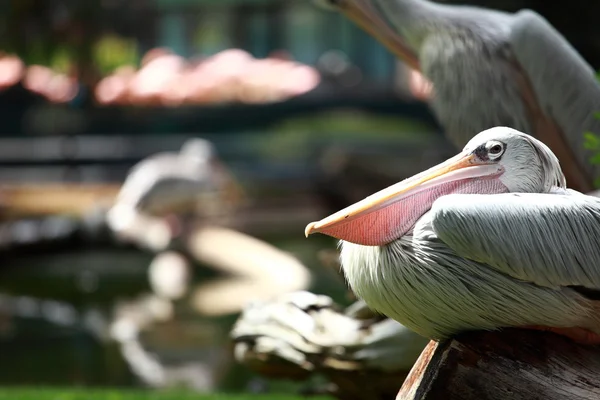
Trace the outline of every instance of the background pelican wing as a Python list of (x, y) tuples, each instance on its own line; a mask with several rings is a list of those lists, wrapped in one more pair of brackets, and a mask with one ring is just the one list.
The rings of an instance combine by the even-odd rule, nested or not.
[(179, 201), (179, 199), (189, 199), (204, 191), (217, 188), (212, 180), (209, 172), (204, 164), (193, 159), (183, 157), (178, 154), (170, 154), (166, 153), (152, 156), (140, 162), (132, 168), (119, 193), (119, 200), (153, 214), (153, 208), (160, 208), (164, 205)]
[(581, 195), (543, 194), (469, 195), (458, 194), (441, 197), (432, 205), (431, 215), (432, 229), (439, 238), (460, 256), (482, 263), (510, 276), (545, 287), (580, 286), (592, 289), (600, 288), (600, 273), (593, 271), (600, 268), (600, 199)]
[(554, 27), (538, 14), (529, 10), (524, 10), (515, 14), (510, 33), (510, 44), (517, 61), (528, 77), (537, 101), (545, 115), (551, 117), (560, 127), (565, 139), (578, 159), (580, 164), (597, 178), (599, 171), (597, 166), (592, 165), (587, 161), (590, 155), (583, 149), (584, 131), (592, 131), (600, 135), (600, 121), (593, 115), (600, 110), (600, 86), (597, 82), (592, 68)]

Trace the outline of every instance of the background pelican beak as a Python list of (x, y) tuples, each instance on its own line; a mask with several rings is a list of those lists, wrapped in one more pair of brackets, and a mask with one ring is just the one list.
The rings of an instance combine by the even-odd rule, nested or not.
[(402, 39), (399, 34), (394, 31), (386, 20), (380, 16), (380, 14), (371, 3), (371, 0), (339, 0), (336, 4), (337, 9), (346, 17), (351, 20), (386, 47), (391, 53), (395, 55), (415, 70), (420, 70), (418, 59), (413, 50), (408, 47)]
[(308, 224), (305, 230), (305, 236), (319, 232), (343, 240), (364, 245), (380, 245), (388, 243), (404, 235), (431, 206), (437, 198), (455, 191), (457, 187), (457, 182), (479, 177), (499, 174), (502, 168), (495, 164), (480, 164), (473, 154), (460, 153), (460, 154), (430, 169), (380, 191), (336, 213), (319, 221)]

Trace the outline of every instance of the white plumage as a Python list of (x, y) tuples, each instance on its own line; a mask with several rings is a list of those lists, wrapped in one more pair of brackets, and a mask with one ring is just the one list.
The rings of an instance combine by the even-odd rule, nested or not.
[[(577, 340), (587, 342), (600, 340), (600, 315), (598, 305), (600, 297), (600, 199), (567, 189), (558, 161), (546, 145), (530, 136), (506, 127), (497, 127), (483, 132), (473, 138), (459, 155), (442, 164), (373, 195), (358, 203), (307, 227), (307, 233), (320, 232), (341, 239), (341, 263), (351, 287), (371, 308), (388, 316), (426, 337), (441, 339), (466, 330), (495, 329), (502, 327), (533, 327), (556, 330)], [(387, 209), (406, 210), (397, 204), (412, 202), (416, 195), (430, 200), (424, 213), (414, 216), (409, 211), (395, 217), (409, 219), (409, 227), (390, 240), (380, 230)]]

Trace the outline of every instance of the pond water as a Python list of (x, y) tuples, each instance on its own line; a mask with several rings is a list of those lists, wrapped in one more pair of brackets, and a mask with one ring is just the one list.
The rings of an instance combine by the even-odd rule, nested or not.
[[(143, 385), (125, 360), (118, 343), (100, 337), (90, 326), (90, 317), (95, 316), (106, 321), (110, 319), (116, 301), (131, 299), (150, 292), (147, 270), (153, 255), (136, 249), (107, 247), (75, 248), (66, 251), (55, 251), (16, 255), (4, 260), (0, 275), (0, 292), (13, 296), (10, 302), (11, 310), (0, 311), (0, 385), (46, 384), (61, 385), (137, 386)], [(142, 342), (148, 351), (156, 356), (160, 363), (167, 365), (200, 362), (217, 374), (211, 378), (218, 390), (241, 391), (257, 385), (252, 373), (232, 360), (228, 333), (238, 315), (211, 318), (199, 315), (191, 309), (187, 298), (175, 303), (175, 317), (167, 322), (158, 324), (142, 335)], [(307, 240), (301, 235), (291, 238), (263, 238), (279, 248), (294, 254), (314, 273), (312, 291), (329, 295), (342, 304), (347, 303), (345, 288), (331, 271), (322, 268), (317, 260), (317, 250), (335, 247), (334, 241), (324, 237)], [(214, 270), (198, 265), (194, 270), (194, 282), (203, 282), (218, 275)], [(286, 390), (298, 386), (275, 382), (275, 387)], [(69, 306), (77, 314), (69, 318)]]

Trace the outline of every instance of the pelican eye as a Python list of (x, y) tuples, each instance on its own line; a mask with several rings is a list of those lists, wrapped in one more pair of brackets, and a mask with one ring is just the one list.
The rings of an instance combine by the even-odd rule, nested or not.
[(492, 158), (496, 158), (500, 156), (504, 152), (505, 148), (504, 144), (500, 142), (495, 141), (491, 141), (493, 142), (490, 142), (486, 145), (488, 156)]

